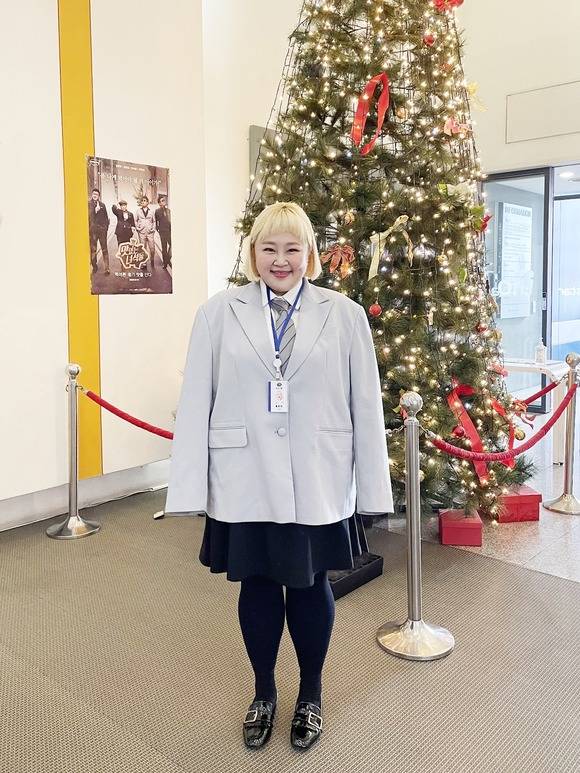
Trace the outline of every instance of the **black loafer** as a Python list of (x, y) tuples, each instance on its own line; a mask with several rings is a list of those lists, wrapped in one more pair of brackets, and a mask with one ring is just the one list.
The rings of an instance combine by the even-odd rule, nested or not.
[(277, 702), (257, 700), (251, 703), (248, 709), (243, 725), (243, 731), (244, 741), (247, 747), (252, 748), (262, 747), (266, 744), (270, 737), (272, 731)]
[(322, 721), (321, 708), (316, 704), (304, 701), (300, 701), (296, 703), (295, 711), (291, 726), (291, 740), (292, 746), (298, 749), (309, 749), (320, 736), (322, 729)]

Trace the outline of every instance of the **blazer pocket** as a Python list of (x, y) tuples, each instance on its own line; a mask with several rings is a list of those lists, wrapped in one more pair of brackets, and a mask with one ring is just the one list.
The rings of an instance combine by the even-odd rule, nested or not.
[(353, 435), (353, 428), (326, 428), (320, 427), (316, 430), (321, 433), (325, 433), (341, 435)]
[(208, 441), (209, 448), (217, 448), (242, 447), (247, 445), (247, 433), (245, 425), (237, 427), (229, 427), (209, 428)]

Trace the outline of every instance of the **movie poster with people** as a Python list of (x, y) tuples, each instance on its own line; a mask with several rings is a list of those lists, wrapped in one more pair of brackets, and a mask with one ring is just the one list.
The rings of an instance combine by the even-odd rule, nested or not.
[(161, 167), (89, 156), (87, 162), (89, 245), (91, 284), (91, 295), (112, 294), (172, 293), (171, 214), (169, 192), (169, 169)]

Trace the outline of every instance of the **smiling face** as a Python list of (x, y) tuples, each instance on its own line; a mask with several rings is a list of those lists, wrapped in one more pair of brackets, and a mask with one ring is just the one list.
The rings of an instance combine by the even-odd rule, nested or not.
[(302, 280), (308, 265), (308, 245), (300, 241), (292, 233), (275, 233), (257, 241), (254, 246), (256, 267), (258, 273), (265, 283), (271, 287), (274, 292), (281, 295), (287, 292)]

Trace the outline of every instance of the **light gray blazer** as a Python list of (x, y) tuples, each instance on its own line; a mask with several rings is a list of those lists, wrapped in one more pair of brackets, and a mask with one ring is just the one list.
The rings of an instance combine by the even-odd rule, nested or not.
[(306, 279), (294, 346), (284, 377), (289, 383), (289, 413), (269, 413), (267, 383), (275, 378), (273, 343), (268, 337), (258, 281), (218, 292), (197, 309), (192, 328), (174, 431), (165, 513), (203, 512), (223, 522), (264, 521), (318, 525), (329, 524), (351, 516), (355, 510), (362, 513), (387, 513), (393, 508), (380, 382), (371, 330), (364, 309), (340, 292), (315, 286)]

